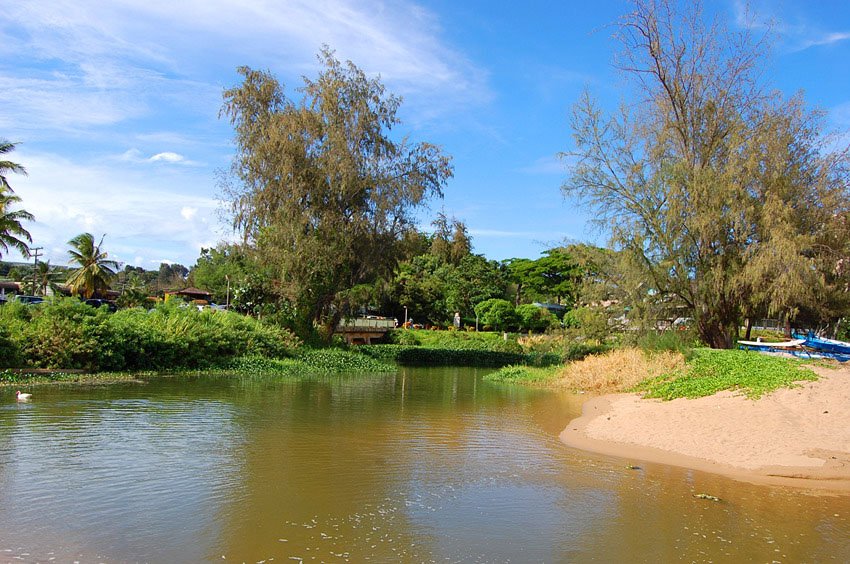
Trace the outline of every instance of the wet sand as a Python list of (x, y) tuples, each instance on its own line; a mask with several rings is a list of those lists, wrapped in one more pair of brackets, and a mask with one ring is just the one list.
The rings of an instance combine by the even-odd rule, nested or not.
[(778, 390), (755, 401), (733, 392), (722, 392), (710, 397), (667, 401), (643, 399), (637, 394), (618, 394), (593, 398), (584, 404), (581, 417), (572, 421), (561, 434), (561, 439), (569, 446), (624, 458), (674, 465), (722, 474), (751, 482), (799, 486), (809, 488), (850, 492), (850, 366), (837, 369), (816, 368), (820, 378), (817, 382), (802, 382), (798, 388)]

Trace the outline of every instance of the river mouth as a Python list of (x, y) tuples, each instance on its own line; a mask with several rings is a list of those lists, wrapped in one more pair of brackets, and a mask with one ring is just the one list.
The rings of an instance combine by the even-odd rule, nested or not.
[(557, 435), (580, 412), (583, 396), (486, 383), (483, 369), (401, 369), (394, 375), (318, 377), (299, 381), (257, 377), (176, 377), (106, 387), (40, 388), (30, 404), (0, 403), (0, 561), (246, 561), (387, 562), (470, 561), (503, 562), (628, 561), (850, 561), (850, 497), (806, 495), (792, 489), (758, 486), (686, 469), (625, 461), (565, 447)]

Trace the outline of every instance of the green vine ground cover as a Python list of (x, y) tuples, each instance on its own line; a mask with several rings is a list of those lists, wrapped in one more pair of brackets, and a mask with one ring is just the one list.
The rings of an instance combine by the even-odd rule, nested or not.
[(718, 350), (702, 348), (695, 350), (684, 371), (648, 380), (638, 385), (634, 391), (645, 392), (645, 397), (669, 400), (680, 398), (695, 398), (709, 396), (723, 390), (739, 391), (749, 398), (756, 399), (781, 387), (793, 387), (796, 382), (817, 380), (817, 376), (811, 369), (806, 367), (808, 363), (799, 360), (765, 355), (760, 353), (736, 350)]

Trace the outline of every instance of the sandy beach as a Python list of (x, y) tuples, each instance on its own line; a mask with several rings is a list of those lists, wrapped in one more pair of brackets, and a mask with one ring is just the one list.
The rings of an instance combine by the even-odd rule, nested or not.
[(778, 390), (755, 401), (733, 392), (722, 392), (713, 396), (693, 400), (683, 399), (668, 401), (642, 399), (636, 394), (618, 394), (593, 398), (584, 404), (582, 417), (572, 421), (561, 434), (561, 439), (570, 446), (627, 459), (663, 463), (718, 473), (752, 482), (790, 485), (850, 492), (850, 366), (837, 369), (816, 368), (820, 378), (817, 382), (803, 382), (798, 388)]

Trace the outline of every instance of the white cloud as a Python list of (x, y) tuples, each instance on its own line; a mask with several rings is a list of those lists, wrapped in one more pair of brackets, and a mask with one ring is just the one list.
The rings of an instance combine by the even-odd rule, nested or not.
[[(208, 78), (211, 61), (230, 72), (239, 64), (267, 67), (293, 78), (317, 68), (315, 55), (323, 43), (336, 49), (340, 58), (353, 60), (368, 73), (380, 74), (393, 91), (403, 94), (419, 114), (434, 114), (490, 99), (486, 73), (441, 40), (441, 31), (435, 17), (427, 10), (407, 1), (363, 2), (352, 0), (235, 1), (177, 2), (154, 0), (142, 3), (131, 0), (52, 1), (48, 6), (37, 0), (19, 0), (5, 7), (0, 18), (0, 30), (9, 29), (0, 52), (19, 57), (28, 74), (42, 73), (37, 83), (14, 88), (15, 76), (2, 77), (6, 94), (0, 97), (10, 121), (25, 115), (38, 116), (36, 110), (45, 109), (55, 117), (69, 109), (64, 119), (78, 126), (111, 124), (154, 110), (160, 97), (176, 95), (213, 116), (220, 101), (221, 85)], [(21, 91), (45, 93), (34, 98), (20, 96)], [(54, 74), (44, 74), (44, 62), (56, 69)], [(200, 108), (198, 89), (203, 91)], [(201, 80), (186, 80), (195, 75)]]
[(154, 155), (147, 160), (154, 162), (159, 161), (163, 161), (171, 163), (175, 163), (184, 162), (185, 158), (181, 155), (177, 153), (171, 152), (162, 152)]
[(193, 264), (202, 243), (220, 239), (216, 218), (218, 202), (212, 198), (194, 195), (190, 191), (211, 191), (212, 179), (185, 168), (156, 171), (138, 170), (117, 164), (89, 164), (71, 161), (58, 155), (46, 154), (27, 154), (22, 151), (17, 161), (26, 163), (29, 176), (15, 178), (15, 189), (22, 199), (22, 207), (35, 215), (36, 223), (26, 225), (36, 244), (49, 249), (62, 249), (46, 257), (58, 264), (66, 260), (66, 242), (85, 230), (96, 235), (106, 234), (105, 248), (118, 260), (138, 264), (140, 257), (168, 255), (175, 262)]

